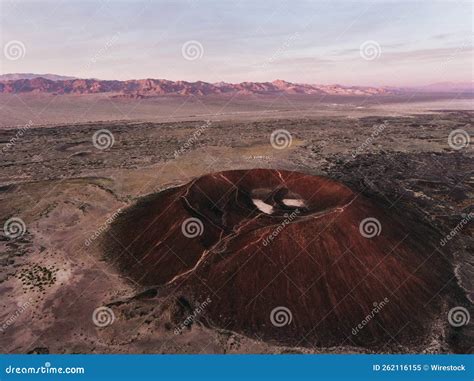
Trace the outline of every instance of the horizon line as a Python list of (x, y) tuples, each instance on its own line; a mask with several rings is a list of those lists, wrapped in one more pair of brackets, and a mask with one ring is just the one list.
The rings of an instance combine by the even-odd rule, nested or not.
[[(7, 73), (0, 73), (0, 77), (5, 76), (12, 76), (16, 75), (21, 76), (31, 75), (34, 78), (29, 78), (7, 79), (7, 81), (22, 80), (26, 79), (41, 78), (54, 81), (83, 80), (110, 81), (116, 81), (121, 82), (134, 81), (153, 80), (175, 82), (183, 82), (192, 84), (197, 83), (204, 83), (213, 85), (220, 84), (236, 85), (246, 83), (268, 83), (283, 82), (296, 85), (323, 86), (331, 86), (367, 88), (379, 88), (390, 89), (403, 88), (407, 89), (412, 88), (426, 87), (436, 85), (448, 84), (452, 85), (467, 84), (474, 84), (474, 79), (462, 81), (450, 81), (432, 82), (424, 84), (412, 85), (371, 85), (369, 84), (361, 85), (338, 83), (299, 82), (293, 82), (289, 80), (279, 78), (269, 81), (249, 81), (231, 82), (223, 81), (213, 82), (197, 79), (199, 80), (185, 80), (179, 79), (175, 80), (171, 79), (155, 77), (149, 77), (122, 79), (109, 79), (90, 77), (77, 77), (73, 75), (65, 74), (47, 73), (19, 72), (9, 72)], [(66, 77), (59, 79), (50, 79), (46, 77), (49, 76)]]

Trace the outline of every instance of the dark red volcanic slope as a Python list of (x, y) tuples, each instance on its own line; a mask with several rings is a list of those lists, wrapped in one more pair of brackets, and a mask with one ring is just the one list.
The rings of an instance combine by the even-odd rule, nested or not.
[[(201, 177), (184, 186), (166, 190), (148, 198), (127, 212), (112, 225), (111, 232), (119, 244), (108, 253), (119, 259), (121, 269), (143, 285), (160, 285), (167, 289), (178, 290), (192, 300), (201, 301), (209, 297), (212, 301), (204, 312), (209, 324), (262, 338), (295, 345), (349, 345), (380, 346), (389, 341), (403, 343), (419, 342), (429, 330), (433, 318), (439, 311), (439, 294), (450, 278), (449, 265), (431, 246), (424, 230), (387, 212), (362, 195), (356, 194), (344, 185), (327, 178), (294, 172), (259, 169), (222, 172)], [(361, 224), (369, 218), (369, 224)]]

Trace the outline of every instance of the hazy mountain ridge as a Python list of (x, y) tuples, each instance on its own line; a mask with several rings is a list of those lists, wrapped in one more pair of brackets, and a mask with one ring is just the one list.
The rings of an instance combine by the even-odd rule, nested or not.
[(1, 74), (0, 77), (0, 81), (5, 81), (25, 79), (44, 78), (50, 80), (56, 81), (61, 80), (66, 80), (77, 79), (77, 77), (52, 74), (45, 74), (25, 73), (10, 73), (6, 74)]
[(44, 75), (28, 73), (17, 73), (0, 75), (0, 93), (41, 93), (64, 94), (86, 94), (109, 93), (114, 97), (137, 98), (153, 97), (167, 95), (194, 95), (198, 96), (230, 94), (256, 95), (275, 94), (330, 95), (387, 95), (408, 92), (448, 92), (473, 93), (474, 89), (472, 82), (454, 83), (438, 83), (425, 86), (407, 88), (395, 87), (344, 86), (339, 84), (329, 85), (318, 85), (293, 83), (282, 80), (277, 80), (270, 82), (212, 83), (201, 81), (192, 82), (184, 81), (173, 81), (161, 79), (114, 80), (82, 79), (51, 74)]
[(139, 98), (166, 95), (195, 95), (199, 96), (206, 95), (237, 94), (276, 94), (280, 93), (293, 94), (312, 94), (367, 95), (376, 95), (392, 93), (392, 90), (374, 87), (347, 87), (339, 85), (320, 85), (296, 84), (281, 80), (270, 82), (244, 82), (236, 84), (220, 82), (215, 84), (201, 81), (194, 82), (180, 81), (172, 81), (161, 79), (146, 79), (119, 81), (115, 80), (79, 79), (54, 80), (42, 77), (12, 79), (4, 81), (0, 76), (0, 93), (41, 93), (64, 94), (86, 94), (109, 93), (115, 97), (122, 97)]

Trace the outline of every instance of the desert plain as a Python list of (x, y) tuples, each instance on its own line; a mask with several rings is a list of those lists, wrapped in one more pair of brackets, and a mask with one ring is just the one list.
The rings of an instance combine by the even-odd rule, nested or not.
[[(19, 218), (25, 225), (20, 237), (0, 236), (1, 349), (6, 353), (464, 353), (472, 351), (473, 323), (454, 328), (446, 317), (451, 308), (461, 306), (471, 312), (474, 299), (474, 246), (472, 223), (474, 188), (473, 145), (450, 146), (449, 133), (460, 129), (474, 135), (472, 98), (458, 95), (341, 97), (165, 97), (139, 100), (115, 99), (105, 95), (68, 95), (0, 94), (2, 168), (0, 180), (0, 213), (2, 226), (8, 219)], [(212, 289), (198, 297), (182, 285), (144, 284), (124, 270), (120, 258), (129, 250), (115, 234), (114, 224), (135, 223), (128, 218), (139, 204), (164, 191), (186, 184), (201, 176), (226, 170), (272, 169), (328, 177), (371, 201), (401, 223), (407, 235), (431, 251), (419, 265), (426, 273), (442, 270), (444, 281), (426, 302), (434, 308), (425, 322), (426, 331), (407, 339), (404, 332), (426, 306), (421, 305), (400, 317), (405, 321), (395, 327), (381, 325), (385, 340), (373, 343), (359, 339), (359, 334), (345, 328), (337, 342), (328, 345), (316, 336), (298, 335), (291, 342), (276, 334), (259, 335), (260, 330), (249, 331), (232, 324), (232, 317), (205, 313), (218, 310), (223, 296)], [(329, 326), (357, 326), (371, 311), (372, 305), (361, 306), (361, 315), (346, 323), (344, 316), (332, 317)], [(373, 263), (360, 277), (370, 272), (379, 294), (392, 291)], [(289, 270), (287, 286), (273, 289), (276, 304), (298, 275)], [(93, 318), (98, 307), (112, 312), (105, 325)], [(252, 300), (259, 295), (240, 294), (238, 283), (226, 297)], [(271, 138), (274, 131), (283, 131), (284, 147), (276, 147)], [(96, 132), (107, 130), (105, 147), (93, 140)], [(155, 224), (174, 215), (157, 209)], [(263, 271), (244, 264), (239, 272)], [(176, 262), (186, 257), (186, 250), (176, 253)], [(298, 324), (298, 316), (292, 316), (293, 324)], [(388, 233), (382, 224), (380, 235)], [(369, 324), (383, 324), (375, 318)], [(387, 247), (387, 255), (397, 249)]]

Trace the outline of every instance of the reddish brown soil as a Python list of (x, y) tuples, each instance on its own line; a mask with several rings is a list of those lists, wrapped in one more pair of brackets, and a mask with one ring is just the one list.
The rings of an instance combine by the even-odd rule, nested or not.
[[(254, 337), (297, 345), (348, 345), (381, 346), (419, 342), (427, 335), (434, 317), (439, 311), (439, 295), (453, 276), (448, 263), (430, 242), (429, 231), (412, 220), (391, 215), (391, 211), (331, 179), (294, 172), (259, 169), (222, 172), (201, 177), (184, 186), (166, 190), (143, 200), (114, 223), (110, 232), (114, 237), (115, 249), (109, 254), (119, 258), (121, 270), (141, 284), (176, 290), (192, 300), (201, 301), (209, 297), (212, 301), (203, 313), (210, 325), (237, 331)], [(360, 233), (360, 223), (367, 218), (376, 218), (380, 223), (380, 234), (369, 239)], [(288, 308), (292, 317), (291, 322), (281, 327), (272, 324), (271, 312), (280, 307)], [(197, 231), (202, 234), (190, 238), (183, 234), (183, 223), (190, 218), (198, 219)], [(361, 329), (355, 328), (373, 312)]]

